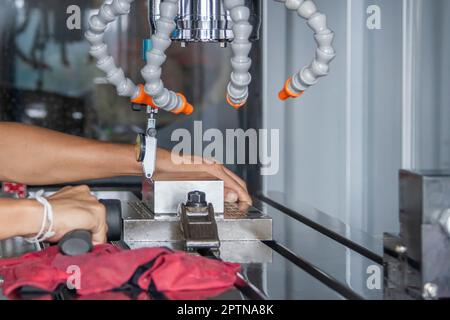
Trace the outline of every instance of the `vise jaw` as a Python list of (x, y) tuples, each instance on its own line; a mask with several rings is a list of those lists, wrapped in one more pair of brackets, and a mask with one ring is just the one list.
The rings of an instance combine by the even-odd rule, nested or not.
[(203, 249), (218, 250), (220, 246), (220, 243), (213, 205), (206, 202), (206, 194), (199, 191), (193, 191), (188, 194), (188, 200), (186, 204), (182, 203), (179, 210), (181, 232), (183, 232), (185, 241), (185, 249), (188, 251), (193, 251)]

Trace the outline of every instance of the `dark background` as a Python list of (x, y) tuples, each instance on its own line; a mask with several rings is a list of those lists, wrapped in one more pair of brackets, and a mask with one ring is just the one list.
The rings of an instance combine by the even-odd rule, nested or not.
[[(101, 5), (103, 1), (87, 0), (0, 0), (0, 120), (20, 122), (37, 125), (63, 132), (101, 140), (133, 144), (136, 134), (145, 128), (147, 115), (143, 112), (133, 112), (127, 99), (118, 97), (113, 86), (104, 83), (102, 72), (96, 69), (95, 62), (88, 54), (89, 46), (83, 35), (86, 29), (88, 19)], [(182, 127), (192, 131), (193, 121), (203, 120), (203, 129), (216, 128), (221, 130), (239, 128), (259, 128), (261, 120), (261, 96), (259, 43), (253, 51), (254, 66), (252, 72), (254, 81), (251, 89), (253, 93), (250, 104), (238, 112), (227, 105), (225, 99), (226, 86), (229, 81), (231, 49), (221, 49), (218, 44), (192, 44), (183, 49), (177, 42), (167, 51), (168, 59), (163, 68), (163, 81), (168, 88), (185, 94), (197, 110), (193, 116), (175, 116), (164, 111), (158, 114), (159, 145), (168, 149), (174, 145), (170, 138), (174, 129)], [(121, 17), (108, 28), (106, 38), (110, 52), (128, 76), (136, 83), (143, 83), (140, 71), (144, 65), (141, 48), (142, 40), (150, 37), (146, 0), (136, 0), (128, 17)], [(75, 3), (81, 8), (83, 24), (82, 30), (70, 30), (66, 27), (67, 7)], [(251, 180), (256, 192), (260, 184), (256, 166), (231, 166), (233, 170)]]

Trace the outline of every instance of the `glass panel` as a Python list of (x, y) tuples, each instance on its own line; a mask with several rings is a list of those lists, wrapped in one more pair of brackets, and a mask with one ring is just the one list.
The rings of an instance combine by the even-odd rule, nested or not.
[(362, 230), (381, 239), (384, 232), (399, 232), (399, 180), (398, 173), (400, 169), (448, 169), (450, 165), (450, 96), (448, 92), (450, 81), (450, 28), (448, 18), (450, 11), (450, 1), (392, 0), (367, 1), (323, 0), (317, 2), (319, 9), (326, 14), (330, 27), (335, 33), (336, 59), (332, 62), (329, 75), (307, 90), (302, 98), (281, 103), (274, 93), (280, 88), (282, 81), (310, 61), (315, 45), (311, 31), (295, 13), (287, 13), (283, 4), (268, 0), (265, 21), (265, 74), (270, 75), (264, 84), (264, 127), (280, 130), (280, 169), (277, 175), (264, 177), (265, 193), (278, 192), (284, 195), (283, 203), (296, 211), (302, 211), (303, 202), (357, 229)]
[[(353, 290), (366, 299), (382, 299), (383, 294), (382, 289), (382, 278), (383, 270), (381, 266), (324, 235), (310, 228), (269, 205), (263, 204), (264, 212), (265, 212), (273, 218), (274, 236), (274, 240), (288, 248), (297, 255), (312, 264), (316, 266)], [(336, 219), (316, 210), (303, 205), (302, 215), (336, 232), (374, 252), (382, 256), (382, 241), (378, 241), (359, 231), (353, 230)], [(370, 289), (367, 285), (368, 277), (372, 274), (373, 270), (379, 271), (378, 288)], [(274, 200), (278, 198), (272, 194), (270, 198)], [(259, 203), (258, 206), (263, 205)]]
[[(79, 30), (70, 30), (66, 27), (67, 9), (75, 1), (31, 0), (5, 0), (0, 2), (0, 119), (34, 124), (74, 134), (118, 142), (132, 142), (145, 125), (147, 117), (144, 112), (132, 112), (128, 100), (117, 96), (114, 87), (105, 83), (104, 74), (96, 68), (94, 59), (89, 56), (89, 43), (84, 39), (88, 18), (100, 7), (101, 1), (80, 0), (75, 2), (81, 9), (83, 28)], [(214, 128), (221, 130), (238, 127), (243, 113), (238, 113), (227, 105), (225, 99), (226, 86), (231, 72), (230, 65), (231, 49), (221, 49), (219, 44), (202, 45), (192, 44), (182, 49), (179, 43), (174, 43), (167, 53), (168, 58), (163, 68), (163, 81), (167, 87), (177, 92), (183, 92), (196, 109), (196, 113), (191, 117), (177, 116), (162, 111), (158, 116), (158, 125), (160, 130), (161, 146), (171, 146), (170, 136), (174, 128), (187, 128), (192, 131), (193, 120), (203, 120), (203, 129)], [(122, 16), (108, 28), (105, 39), (116, 62), (135, 83), (142, 83), (141, 69), (145, 64), (142, 58), (142, 40), (151, 37), (147, 9), (147, 1), (134, 1), (130, 16)], [(258, 74), (258, 66), (251, 72)]]
[(415, 133), (415, 169), (446, 169), (450, 168), (450, 112), (450, 95), (448, 91), (450, 84), (450, 64), (449, 60), (450, 52), (450, 22), (448, 18), (450, 14), (450, 2), (446, 0), (437, 0), (432, 3), (417, 0), (413, 9), (415, 14), (413, 22), (415, 27), (413, 52), (416, 65), (414, 80)]

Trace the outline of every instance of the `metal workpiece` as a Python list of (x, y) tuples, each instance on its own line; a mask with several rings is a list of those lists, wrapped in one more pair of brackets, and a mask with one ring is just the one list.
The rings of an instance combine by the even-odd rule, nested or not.
[(432, 216), (431, 221), (432, 223), (440, 225), (445, 233), (450, 237), (450, 208), (448, 209), (441, 211), (443, 212), (436, 211)]
[(143, 179), (142, 200), (148, 204), (152, 212), (157, 215), (172, 214), (177, 214), (180, 204), (186, 202), (188, 193), (192, 191), (200, 191), (206, 193), (207, 202), (212, 204), (216, 213), (224, 213), (224, 182), (216, 177), (206, 173), (192, 172), (187, 172), (182, 174), (178, 173), (174, 174), (168, 173), (156, 173), (152, 179)]
[(224, 0), (225, 9), (229, 10), (233, 25), (234, 40), (231, 44), (233, 55), (231, 62), (232, 68), (231, 79), (227, 88), (227, 98), (229, 103), (234, 107), (238, 108), (244, 105), (248, 99), (249, 93), (248, 86), (250, 85), (252, 78), (249, 72), (252, 62), (249, 56), (252, 46), (250, 39), (253, 28), (249, 21), (250, 17), (250, 9), (245, 6), (245, 0)]
[(118, 16), (129, 14), (131, 4), (135, 0), (115, 0), (110, 4), (106, 1), (105, 1), (97, 14), (93, 15), (89, 20), (89, 30), (85, 33), (85, 37), (89, 42), (91, 44), (90, 53), (97, 61), (97, 67), (101, 70), (106, 73), (106, 79), (108, 83), (112, 84), (116, 87), (118, 95), (126, 97), (135, 98), (139, 92), (139, 88), (129, 79), (125, 76), (124, 72), (121, 68), (116, 66), (114, 59), (109, 53), (107, 44), (104, 41), (104, 34), (108, 25), (116, 20)]
[(275, 1), (284, 3), (287, 9), (292, 11), (296, 11), (299, 16), (307, 21), (308, 26), (313, 30), (315, 40), (317, 47), (314, 59), (309, 65), (303, 68), (297, 73), (292, 76), (288, 84), (289, 86), (289, 90), (295, 94), (300, 94), (311, 86), (316, 84), (319, 78), (328, 75), (330, 62), (335, 58), (336, 53), (332, 45), (334, 37), (334, 33), (328, 28), (326, 15), (320, 12), (319, 12), (315, 3), (311, 0), (275, 0)]

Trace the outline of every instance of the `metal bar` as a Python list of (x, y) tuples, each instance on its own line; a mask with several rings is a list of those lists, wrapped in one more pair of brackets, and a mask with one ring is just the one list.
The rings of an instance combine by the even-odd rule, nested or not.
[(351, 300), (364, 300), (364, 298), (355, 292), (347, 286), (343, 284), (336, 279), (319, 268), (300, 257), (285, 247), (281, 245), (274, 241), (263, 241), (263, 243), (284, 257), (327, 286), (333, 290), (337, 292), (345, 298)]
[[(125, 191), (132, 189), (132, 190), (139, 189), (141, 192), (142, 182), (142, 177), (128, 176), (130, 177), (121, 177), (106, 179), (88, 180), (70, 183), (70, 185), (74, 186), (83, 185), (87, 185), (92, 188), (113, 188), (116, 190), (120, 190), (125, 189)], [(60, 189), (68, 185), (66, 184), (53, 184), (49, 185), (43, 185), (29, 186), (27, 190), (55, 189)]]
[(264, 293), (263, 293), (256, 287), (251, 283), (246, 280), (241, 274), (237, 274), (237, 280), (235, 284), (235, 287), (243, 294), (248, 298), (252, 300), (261, 301), (266, 300), (268, 299)]
[(260, 200), (291, 217), (304, 224), (328, 237), (337, 242), (362, 255), (367, 258), (381, 265), (383, 264), (383, 258), (379, 255), (360, 245), (359, 244), (348, 239), (334, 231), (333, 231), (310, 219), (268, 198), (260, 194), (255, 197)]
[[(235, 288), (237, 289), (250, 300), (255, 300), (259, 301), (268, 300), (268, 297), (255, 286), (251, 283), (245, 279), (245, 278), (242, 274), (238, 273), (237, 275), (237, 279), (235, 283)], [(212, 250), (206, 249), (196, 251), (202, 256), (208, 258), (217, 260), (222, 261), (219, 257), (216, 256)]]

